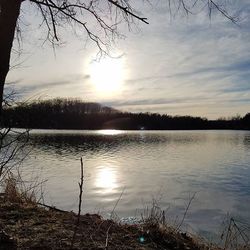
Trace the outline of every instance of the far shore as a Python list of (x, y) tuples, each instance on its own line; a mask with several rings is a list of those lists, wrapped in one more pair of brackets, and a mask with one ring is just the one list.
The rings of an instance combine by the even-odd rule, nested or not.
[(237, 115), (229, 117), (223, 117), (216, 119), (209, 119), (205, 117), (186, 115), (174, 115), (145, 112), (147, 113), (136, 113), (120, 111), (111, 107), (103, 106), (102, 104), (91, 102), (85, 102), (80, 100), (57, 98), (58, 99), (44, 100), (40, 100), (22, 103), (9, 107), (3, 109), (3, 127), (11, 127), (39, 129), (58, 129), (91, 130), (110, 129), (127, 130), (131, 131), (132, 130), (250, 130), (250, 113), (247, 113), (243, 116)]

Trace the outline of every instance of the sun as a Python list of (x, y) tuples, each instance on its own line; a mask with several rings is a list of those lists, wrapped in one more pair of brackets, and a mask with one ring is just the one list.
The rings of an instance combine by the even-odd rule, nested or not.
[(110, 94), (115, 93), (121, 90), (124, 79), (124, 67), (123, 60), (124, 59), (120, 58), (115, 59), (106, 57), (108, 58), (104, 58), (99, 61), (95, 61), (90, 64), (90, 76), (91, 82), (96, 90), (101, 93), (104, 94)]

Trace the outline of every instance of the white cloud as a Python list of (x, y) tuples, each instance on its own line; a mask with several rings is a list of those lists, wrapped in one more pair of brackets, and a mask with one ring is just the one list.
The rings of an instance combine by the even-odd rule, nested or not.
[[(150, 25), (141, 24), (141, 32), (126, 33), (127, 39), (118, 41), (117, 49), (123, 53), (126, 60), (126, 69), (127, 73), (124, 90), (120, 95), (106, 98), (97, 96), (89, 83), (88, 79), (76, 79), (68, 75), (88, 75), (86, 64), (90, 62), (95, 50), (91, 44), (85, 50), (78, 39), (68, 38), (68, 45), (57, 51), (55, 58), (52, 50), (47, 47), (43, 49), (29, 42), (25, 48), (33, 51), (25, 63), (29, 68), (16, 70), (10, 73), (9, 81), (21, 80), (19, 86), (31, 94), (45, 89), (43, 83), (51, 96), (62, 96), (81, 97), (88, 100), (104, 102), (129, 111), (146, 111), (176, 114), (183, 114), (207, 116), (212, 118), (224, 115), (233, 115), (237, 113), (243, 114), (250, 111), (250, 84), (249, 80), (250, 64), (250, 3), (246, 1), (229, 1), (227, 6), (229, 13), (238, 13), (243, 18), (237, 27), (218, 13), (213, 15), (210, 22), (206, 12), (202, 12), (197, 15), (187, 17), (183, 15), (177, 15), (171, 22), (166, 10), (167, 6), (160, 1), (153, 9), (148, 6), (141, 8), (143, 15), (149, 18)], [(33, 40), (38, 38), (36, 31)], [(28, 33), (33, 35), (33, 31)]]

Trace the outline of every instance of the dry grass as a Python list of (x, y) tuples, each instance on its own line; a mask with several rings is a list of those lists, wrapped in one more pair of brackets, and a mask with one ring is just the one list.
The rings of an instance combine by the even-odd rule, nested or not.
[[(110, 220), (104, 220), (98, 215), (81, 215), (80, 222), (75, 236), (74, 249), (142, 249), (146, 250), (157, 249), (188, 249), (208, 249), (210, 248), (195, 243), (192, 238), (184, 234), (173, 234), (164, 229), (159, 228), (156, 224), (134, 225), (121, 225)], [(7, 203), (0, 204), (0, 222), (4, 227), (6, 234), (12, 236), (19, 249), (71, 249), (71, 240), (73, 236), (75, 228), (75, 222), (77, 219), (77, 214), (60, 212), (53, 210), (46, 210), (35, 205)], [(9, 250), (11, 248), (5, 248)]]
[(36, 185), (30, 186), (29, 187), (25, 186), (24, 182), (19, 178), (15, 178), (13, 174), (9, 174), (7, 178), (4, 181), (4, 199), (12, 203), (17, 203), (22, 204), (20, 203), (32, 204), (36, 204), (37, 200), (36, 199), (36, 194), (35, 189)]
[(236, 250), (250, 249), (250, 238), (249, 240), (250, 227), (248, 223), (238, 220), (237, 220), (231, 217), (228, 217), (224, 222), (224, 229), (222, 232), (221, 237), (223, 248), (224, 249), (238, 249)]
[[(152, 207), (145, 209), (142, 219), (142, 223), (134, 225), (123, 225), (111, 220), (105, 220), (98, 215), (79, 215), (72, 212), (68, 212), (57, 210), (52, 207), (45, 208), (38, 205), (35, 196), (35, 190), (24, 190), (22, 185), (18, 185), (18, 181), (11, 175), (5, 182), (5, 186), (4, 195), (0, 196), (0, 250), (23, 249), (105, 249), (135, 249), (146, 250), (159, 249), (174, 250), (213, 250), (232, 249), (237, 250), (250, 249), (249, 242), (246, 241), (244, 245), (240, 244), (238, 236), (245, 237), (245, 232), (235, 220), (231, 220), (224, 233), (224, 248), (209, 244), (204, 240), (195, 236), (189, 235), (180, 231), (180, 223), (174, 227), (169, 225), (166, 218), (166, 212), (161, 209), (154, 199)], [(187, 209), (181, 222), (183, 222), (187, 213)], [(74, 237), (74, 244), (72, 247), (72, 240)]]
[[(111, 220), (105, 220), (98, 215), (83, 215), (79, 216), (71, 212), (64, 212), (53, 209), (47, 209), (37, 206), (32, 197), (24, 199), (22, 194), (18, 193), (14, 180), (8, 180), (6, 187), (6, 193), (0, 202), (0, 224), (9, 238), (1, 242), (0, 236), (1, 249), (18, 249), (132, 249), (142, 249), (146, 250), (159, 249), (183, 249), (181, 250), (190, 249), (211, 249), (204, 245), (196, 242), (190, 237), (185, 234), (175, 232), (166, 227), (162, 227), (159, 222), (160, 216), (155, 221), (152, 215), (150, 219), (141, 224), (135, 225), (122, 225)], [(75, 247), (71, 248), (72, 238), (75, 233), (74, 246)], [(76, 231), (75, 224), (79, 219), (79, 224)], [(4, 244), (8, 247), (3, 248)]]
[(153, 241), (158, 242), (168, 242), (176, 244), (172, 246), (170, 244), (170, 249), (176, 249), (176, 245), (181, 246), (180, 250), (181, 249), (188, 249), (188, 247), (193, 246), (189, 249), (193, 249), (228, 250), (250, 250), (250, 241), (249, 237), (250, 233), (250, 226), (245, 222), (240, 221), (230, 217), (224, 221), (224, 229), (221, 235), (221, 242), (219, 245), (209, 242), (203, 238), (196, 235), (187, 233), (183, 233), (180, 229), (184, 221), (194, 197), (193, 194), (188, 202), (182, 218), (181, 218), (180, 222), (175, 222), (175, 224), (169, 224), (167, 216), (167, 210), (162, 210), (157, 201), (158, 200), (153, 199), (151, 207), (149, 209), (148, 207), (144, 209), (144, 213), (141, 215), (142, 219), (142, 225), (146, 233)]

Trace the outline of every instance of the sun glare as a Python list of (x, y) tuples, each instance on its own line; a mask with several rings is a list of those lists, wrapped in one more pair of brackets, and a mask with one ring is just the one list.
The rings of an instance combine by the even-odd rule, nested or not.
[(121, 91), (122, 84), (124, 79), (124, 70), (123, 59), (121, 58), (116, 59), (110, 58), (104, 58), (99, 61), (95, 61), (90, 64), (90, 73), (91, 81), (97, 91), (101, 92), (103, 94), (111, 94), (115, 92)]
[(98, 172), (96, 177), (96, 181), (95, 184), (97, 188), (100, 188), (102, 193), (108, 193), (113, 192), (111, 191), (117, 187), (116, 176), (115, 171), (108, 167), (102, 166), (100, 166), (100, 170)]
[(103, 135), (118, 135), (123, 133), (123, 131), (122, 130), (110, 129), (105, 129), (101, 130), (97, 130), (99, 131), (96, 133)]

